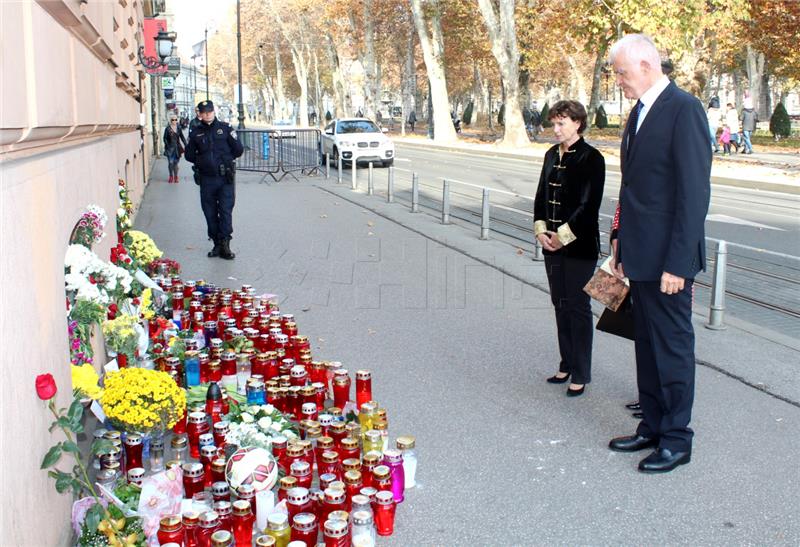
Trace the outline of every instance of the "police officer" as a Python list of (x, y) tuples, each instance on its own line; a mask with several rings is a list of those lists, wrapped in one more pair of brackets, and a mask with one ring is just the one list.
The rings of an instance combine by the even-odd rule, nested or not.
[(213, 249), (208, 253), (209, 257), (220, 257), (230, 261), (236, 257), (230, 250), (230, 241), (232, 233), (232, 212), (235, 200), (235, 159), (242, 155), (243, 147), (236, 137), (236, 133), (230, 125), (215, 118), (214, 106), (211, 100), (200, 102), (197, 108), (202, 123), (191, 132), (185, 152), (186, 160), (194, 164), (196, 172), (195, 180), (200, 186), (201, 205), (207, 223), (208, 237), (214, 241)]

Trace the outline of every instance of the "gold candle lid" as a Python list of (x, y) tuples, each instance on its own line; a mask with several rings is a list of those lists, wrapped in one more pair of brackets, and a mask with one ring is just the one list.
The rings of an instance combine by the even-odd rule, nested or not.
[(415, 447), (415, 437), (411, 436), (401, 436), (396, 439), (396, 444), (397, 448), (402, 450), (411, 449)]

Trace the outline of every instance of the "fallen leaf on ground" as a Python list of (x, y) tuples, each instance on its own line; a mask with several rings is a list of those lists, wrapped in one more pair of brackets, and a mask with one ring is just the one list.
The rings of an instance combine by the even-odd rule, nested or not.
[(516, 252), (517, 255), (523, 255), (524, 253), (523, 249), (518, 248)]
[(366, 224), (370, 227), (374, 226), (374, 222), (370, 221)]
[(188, 245), (184, 248), (187, 250), (193, 250), (196, 249), (192, 246), (188, 246)]

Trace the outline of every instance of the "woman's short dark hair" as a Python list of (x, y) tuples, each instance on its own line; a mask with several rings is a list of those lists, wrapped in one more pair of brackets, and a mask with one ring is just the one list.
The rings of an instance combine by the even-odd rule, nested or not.
[(584, 107), (580, 102), (572, 100), (562, 100), (555, 103), (549, 111), (548, 116), (548, 120), (552, 120), (556, 118), (564, 117), (580, 123), (578, 133), (582, 133), (586, 129), (588, 116)]

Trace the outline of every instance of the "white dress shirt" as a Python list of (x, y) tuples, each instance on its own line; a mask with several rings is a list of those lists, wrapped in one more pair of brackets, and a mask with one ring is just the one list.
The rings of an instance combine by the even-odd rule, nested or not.
[(657, 99), (670, 83), (669, 77), (662, 75), (662, 77), (638, 99), (643, 105), (639, 114), (636, 131), (637, 135), (644, 120), (652, 106)]

